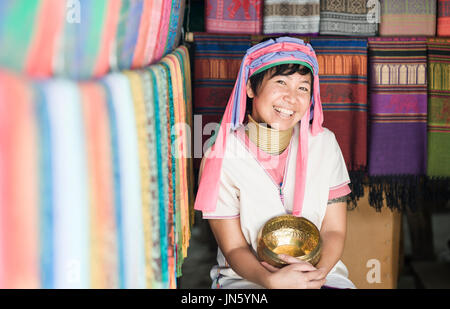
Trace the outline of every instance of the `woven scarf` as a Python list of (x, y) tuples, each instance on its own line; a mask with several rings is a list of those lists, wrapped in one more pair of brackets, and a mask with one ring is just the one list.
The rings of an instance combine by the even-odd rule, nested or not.
[(262, 12), (263, 0), (207, 0), (205, 4), (205, 27), (207, 32), (213, 33), (260, 34), (262, 30)]
[(430, 38), (428, 41), (428, 77), (429, 75), (428, 90), (429, 99), (428, 106), (428, 156), (427, 175), (431, 177), (442, 177), (446, 178), (450, 177), (450, 82), (450, 39), (438, 38)]
[(437, 27), (437, 36), (450, 36), (450, 0), (438, 0), (438, 6)]
[(122, 217), (124, 244), (125, 288), (145, 288), (146, 284), (145, 277), (145, 260), (144, 235), (142, 217), (142, 209), (141, 182), (139, 166), (138, 141), (135, 116), (129, 80), (124, 75), (115, 73), (107, 76), (105, 80), (111, 92), (117, 127), (117, 135), (119, 155), (119, 162), (121, 179)]
[(116, 229), (116, 233), (114, 239), (117, 245), (117, 252), (116, 252), (118, 259), (117, 267), (118, 279), (118, 284), (119, 288), (125, 288), (125, 263), (124, 240), (124, 222), (122, 207), (123, 203), (122, 194), (122, 178), (120, 166), (119, 150), (118, 131), (117, 119), (116, 119), (113, 102), (113, 94), (107, 82), (103, 78), (100, 83), (104, 90), (106, 95), (107, 110), (109, 123), (110, 135), (111, 137), (110, 142), (112, 154), (113, 183), (114, 187), (113, 193), (114, 199), (114, 212)]
[[(275, 40), (270, 40), (263, 42), (248, 49), (243, 59), (236, 82), (235, 86), (229, 100), (214, 143), (209, 154), (206, 158), (204, 168), (195, 203), (195, 209), (207, 212), (214, 211), (216, 206), (219, 187), (219, 179), (228, 136), (230, 129), (235, 130), (242, 124), (245, 117), (247, 93), (245, 89), (249, 76), (259, 70), (281, 63), (291, 63), (306, 62), (313, 70), (313, 90), (310, 109), (307, 110), (300, 123), (299, 148), (297, 153), (296, 177), (293, 212), (294, 216), (301, 216), (305, 189), (307, 159), (308, 161), (308, 142), (309, 130), (313, 136), (322, 131), (323, 115), (320, 96), (320, 85), (317, 59), (315, 53), (310, 44), (305, 43), (301, 40), (288, 37), (282, 37)], [(312, 118), (312, 125), (308, 124)]]
[(128, 69), (132, 66), (133, 57), (138, 40), (140, 23), (144, 6), (143, 4), (143, 0), (122, 0), (122, 4), (119, 18), (119, 22), (116, 39), (117, 68), (121, 70)]
[(195, 33), (194, 79), (193, 82), (195, 102), (193, 103), (195, 117), (201, 120), (200, 127), (195, 122), (194, 136), (201, 135), (201, 144), (198, 143), (194, 144), (194, 167), (197, 172), (199, 168), (202, 157), (196, 154), (203, 154), (203, 147), (208, 141), (216, 126), (220, 121), (223, 114), (240, 68), (241, 61), (247, 49), (250, 48), (250, 36), (228, 35), (215, 35), (199, 33)]
[(49, 289), (54, 287), (54, 273), (53, 269), (54, 257), (53, 226), (54, 222), (53, 207), (53, 184), (52, 173), (51, 132), (49, 118), (48, 108), (42, 84), (36, 82), (33, 87), (34, 91), (34, 95), (36, 115), (36, 119), (38, 123), (39, 145), (39, 201), (40, 205), (39, 210), (39, 227), (40, 267), (40, 274), (41, 288)]
[(22, 73), (25, 68), (27, 56), (33, 37), (33, 33), (35, 26), (35, 20), (39, 17), (40, 1), (38, 0), (19, 0), (15, 1), (0, 1), (0, 66), (6, 68)]
[(403, 0), (385, 0), (381, 2), (381, 9), (379, 31), (380, 36), (414, 36), (434, 36), (436, 32), (436, 0), (417, 0), (413, 1)]
[(167, 43), (169, 27), (171, 19), (172, 0), (163, 1), (162, 8), (159, 14), (161, 15), (161, 19), (159, 27), (157, 34), (158, 40), (155, 46), (153, 53), (153, 58), (155, 62), (160, 60), (164, 55), (165, 50)]
[(107, 13), (107, 0), (91, 1), (79, 5), (80, 12), (79, 21), (75, 20), (65, 21), (63, 26), (65, 26), (59, 50), (58, 49), (59, 57), (55, 70), (56, 74), (78, 79), (86, 79), (92, 77), (102, 41), (102, 34)]
[(171, 53), (178, 45), (181, 33), (181, 29), (183, 25), (184, 14), (185, 4), (185, 0), (172, 0), (172, 6), (171, 10), (170, 21), (168, 29), (167, 40), (164, 52), (164, 55)]
[(320, 11), (320, 0), (264, 0), (264, 7), (263, 30), (263, 34), (307, 34), (316, 35), (319, 33)]
[(40, 288), (39, 268), (40, 264), (39, 255), (39, 211), (38, 172), (39, 168), (38, 151), (38, 137), (32, 88), (26, 81), (4, 71), (0, 71), (0, 211), (0, 288)]
[(52, 145), (52, 160), (54, 233), (54, 271), (55, 277), (54, 288), (90, 288), (90, 257), (90, 219), (86, 147), (79, 90), (75, 84), (66, 80), (52, 80), (44, 84), (44, 89), (48, 105)]
[(194, 203), (195, 197), (193, 192), (195, 183), (194, 179), (193, 166), (193, 153), (194, 137), (192, 133), (194, 128), (193, 125), (193, 117), (192, 94), (191, 64), (190, 66), (191, 61), (189, 53), (188, 48), (184, 46), (180, 46), (174, 53), (179, 59), (181, 66), (183, 82), (183, 92), (184, 100), (186, 107), (186, 124), (187, 122), (191, 131), (191, 139), (188, 143), (189, 147), (187, 151), (188, 159), (188, 180), (189, 188), (188, 186), (189, 196), (189, 224), (191, 228), (194, 223)]
[(86, 136), (86, 147), (88, 162), (91, 227), (91, 288), (119, 288), (117, 242), (112, 236), (117, 233), (114, 203), (113, 163), (112, 156), (111, 137), (105, 90), (99, 83), (87, 82), (79, 85), (80, 90)]
[(408, 206), (415, 210), (416, 202), (415, 198), (421, 178), (426, 172), (426, 154), (427, 137), (426, 133), (427, 107), (427, 73), (426, 42), (425, 38), (369, 38), (369, 54), (371, 75), (370, 90), (370, 106), (369, 171), (371, 186), (369, 196), (369, 203), (377, 209), (382, 208), (383, 192), (386, 196), (387, 207), (402, 209)]
[(61, 36), (64, 25), (66, 8), (65, 7), (65, 1), (43, 0), (40, 3), (39, 13), (35, 21), (35, 30), (28, 53), (26, 61), (26, 72), (29, 76), (38, 77), (50, 77), (53, 72), (53, 61), (56, 56), (55, 50), (56, 50), (57, 39)]
[(362, 36), (375, 36), (377, 31), (377, 22), (375, 18), (372, 22), (368, 17), (369, 12), (368, 1), (366, 0), (346, 0), (342, 1), (324, 0), (320, 0), (320, 35), (339, 35)]
[(153, 272), (151, 266), (152, 243), (151, 212), (151, 208), (155, 203), (151, 200), (150, 185), (150, 171), (149, 152), (150, 150), (147, 143), (147, 130), (146, 123), (147, 121), (144, 102), (143, 84), (140, 75), (136, 72), (128, 71), (124, 73), (130, 81), (131, 90), (133, 98), (134, 108), (138, 138), (139, 157), (142, 192), (142, 212), (145, 242), (146, 274), (146, 287), (151, 289), (153, 280)]
[(155, 111), (154, 104), (156, 92), (153, 87), (152, 78), (150, 72), (147, 70), (142, 73), (142, 78), (144, 94), (145, 111), (147, 121), (146, 125), (147, 133), (147, 142), (148, 148), (153, 150), (148, 152), (150, 166), (149, 170), (150, 174), (150, 193), (152, 204), (150, 218), (150, 222), (152, 227), (151, 234), (152, 239), (151, 242), (152, 246), (151, 251), (151, 266), (153, 275), (152, 288), (161, 288), (162, 284), (161, 259), (160, 234), (159, 224), (160, 226), (159, 206), (160, 196), (163, 193), (159, 190), (158, 165), (158, 160), (159, 154), (154, 150), (157, 149), (159, 143), (155, 121)]
[(312, 39), (311, 44), (316, 52), (320, 67), (319, 72), (321, 80), (321, 96), (323, 104), (324, 118), (324, 125), (334, 133), (342, 151), (351, 179), (350, 185), (352, 190), (351, 195), (354, 207), (357, 199), (363, 196), (363, 178), (367, 165), (367, 112), (368, 108), (367, 99), (367, 39), (342, 39)]
[(181, 173), (182, 173), (180, 161), (177, 160), (179, 155), (175, 143), (175, 136), (177, 128), (175, 125), (178, 118), (176, 111), (175, 103), (178, 98), (178, 94), (173, 87), (176, 86), (176, 77), (172, 67), (173, 65), (166, 56), (159, 64), (164, 68), (168, 78), (168, 93), (167, 116), (167, 129), (169, 133), (168, 138), (168, 167), (169, 171), (168, 194), (169, 199), (168, 208), (168, 218), (167, 222), (168, 240), (168, 263), (169, 287), (172, 288), (176, 287), (176, 271), (175, 266), (176, 262), (176, 238), (178, 233), (175, 228), (177, 210), (182, 202), (177, 197), (180, 192)]
[(151, 70), (154, 93), (154, 106), (156, 134), (157, 143), (156, 144), (156, 151), (158, 155), (157, 159), (158, 165), (158, 181), (160, 193), (159, 196), (159, 222), (160, 236), (161, 258), (162, 288), (167, 288), (169, 283), (168, 272), (168, 233), (167, 229), (168, 215), (168, 209), (167, 209), (169, 201), (168, 190), (168, 182), (169, 178), (168, 169), (168, 151), (167, 146), (168, 142), (167, 121), (168, 87), (167, 83), (168, 83), (167, 75), (164, 69), (161, 65), (155, 65), (150, 68)]

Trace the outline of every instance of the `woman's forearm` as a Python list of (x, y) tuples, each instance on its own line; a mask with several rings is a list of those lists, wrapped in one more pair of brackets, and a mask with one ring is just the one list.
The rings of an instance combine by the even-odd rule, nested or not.
[(316, 266), (318, 268), (325, 268), (327, 275), (341, 257), (344, 249), (345, 234), (339, 232), (332, 231), (321, 234), (322, 244), (321, 258), (319, 262)]
[(240, 247), (234, 249), (227, 253), (226, 258), (227, 261), (235, 272), (242, 277), (247, 280), (255, 283), (263, 287), (268, 288), (269, 283), (268, 280), (270, 272), (262, 266), (256, 257), (251, 251), (249, 247)]

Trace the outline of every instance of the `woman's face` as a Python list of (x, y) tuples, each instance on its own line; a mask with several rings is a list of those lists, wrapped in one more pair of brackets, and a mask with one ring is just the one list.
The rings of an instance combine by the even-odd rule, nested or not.
[(310, 106), (311, 94), (311, 74), (303, 75), (297, 73), (290, 75), (277, 75), (270, 78), (271, 74), (266, 74), (256, 95), (252, 90), (249, 81), (247, 84), (247, 95), (253, 99), (252, 117), (258, 122), (267, 124), (271, 127), (278, 130), (286, 130), (295, 126), (302, 118)]

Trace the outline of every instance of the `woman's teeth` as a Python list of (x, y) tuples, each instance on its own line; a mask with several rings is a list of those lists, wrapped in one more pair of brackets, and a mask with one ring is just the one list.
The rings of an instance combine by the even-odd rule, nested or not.
[(281, 108), (277, 107), (274, 107), (274, 110), (278, 112), (281, 116), (287, 117), (291, 117), (289, 116), (293, 115), (294, 111)]

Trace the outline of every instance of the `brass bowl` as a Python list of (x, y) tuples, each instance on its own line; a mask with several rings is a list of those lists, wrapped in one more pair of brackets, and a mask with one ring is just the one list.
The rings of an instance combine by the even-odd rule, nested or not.
[(281, 215), (268, 220), (258, 233), (258, 238), (257, 253), (259, 258), (273, 266), (280, 268), (288, 264), (279, 258), (277, 254), (286, 254), (315, 265), (320, 261), (321, 245), (320, 233), (317, 227), (310, 221), (302, 217), (296, 217), (292, 215)]

